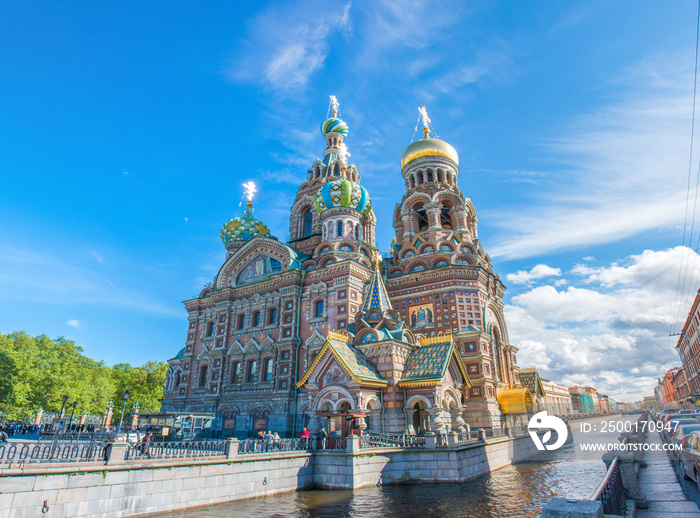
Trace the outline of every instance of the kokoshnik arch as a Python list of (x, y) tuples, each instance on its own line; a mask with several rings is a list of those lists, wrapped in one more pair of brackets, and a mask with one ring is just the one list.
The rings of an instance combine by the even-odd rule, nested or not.
[(281, 244), (253, 214), (251, 187), (246, 213), (225, 223), (220, 234), (228, 254), (215, 279), (195, 298), (185, 301), (189, 322), (185, 346), (170, 362), (162, 408), (163, 412), (215, 413), (214, 435), (247, 437), (264, 428), (296, 436), (305, 425), (314, 434), (323, 426), (346, 434), (351, 422), (365, 431), (417, 434), (463, 430), (465, 424), (487, 428), (504, 424), (497, 397), (520, 392), (515, 347), (510, 345), (503, 313), (504, 288), (478, 238), (476, 209), (458, 186), (459, 160), (456, 150), (446, 142), (430, 136), (430, 122), (423, 107), (424, 138), (410, 144), (401, 156), (401, 172), (406, 190), (394, 211), (391, 256), (380, 261), (375, 242), (376, 216), (356, 165), (349, 163), (345, 143), (349, 126), (339, 117), (337, 101), (332, 97), (333, 115), (320, 125), (326, 144), (322, 159), (313, 162), (290, 210), (290, 242)]

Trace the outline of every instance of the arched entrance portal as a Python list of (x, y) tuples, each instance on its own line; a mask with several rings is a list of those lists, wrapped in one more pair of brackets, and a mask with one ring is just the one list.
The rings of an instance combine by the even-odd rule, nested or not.
[(413, 420), (412, 424), (416, 434), (421, 435), (426, 433), (429, 429), (429, 415), (426, 410), (426, 406), (425, 402), (421, 401), (417, 401), (413, 408)]

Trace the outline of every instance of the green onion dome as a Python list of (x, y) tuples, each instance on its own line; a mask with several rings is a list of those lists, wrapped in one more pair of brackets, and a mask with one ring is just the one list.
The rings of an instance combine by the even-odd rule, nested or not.
[(352, 182), (343, 176), (342, 178), (328, 182), (318, 191), (314, 197), (314, 205), (319, 214), (323, 213), (327, 209), (333, 207), (343, 207), (356, 209), (366, 215), (371, 209), (371, 202), (367, 190), (359, 184)]
[(244, 215), (239, 217), (234, 218), (229, 221), (222, 227), (221, 234), (221, 239), (225, 245), (235, 242), (245, 242), (255, 237), (266, 237), (270, 235), (270, 230), (265, 224), (254, 218), (251, 212), (252, 202), (248, 202), (246, 211)]
[(333, 132), (339, 133), (343, 135), (343, 136), (347, 136), (348, 132), (348, 126), (345, 122), (340, 119), (336, 117), (332, 117), (323, 122), (321, 126), (321, 130), (324, 136), (328, 133)]

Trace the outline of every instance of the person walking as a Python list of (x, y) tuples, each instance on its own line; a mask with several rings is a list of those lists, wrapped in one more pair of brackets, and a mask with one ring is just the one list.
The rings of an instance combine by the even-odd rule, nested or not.
[(0, 430), (0, 443), (4, 443), (8, 442), (8, 435), (4, 430)]
[(151, 458), (150, 447), (151, 442), (152, 438), (152, 433), (148, 431), (142, 440), (142, 455), (146, 456), (150, 459)]

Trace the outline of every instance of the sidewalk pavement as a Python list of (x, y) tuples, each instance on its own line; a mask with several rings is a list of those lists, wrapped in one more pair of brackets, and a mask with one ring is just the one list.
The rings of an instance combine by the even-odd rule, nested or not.
[[(700, 510), (694, 502), (688, 501), (677, 478), (675, 470), (666, 451), (653, 451), (649, 450), (644, 452), (643, 457), (648, 466), (640, 468), (640, 484), (641, 490), (650, 503), (648, 509), (637, 509), (637, 518), (700, 518)], [(658, 433), (648, 433), (645, 443), (650, 444), (664, 444)]]

